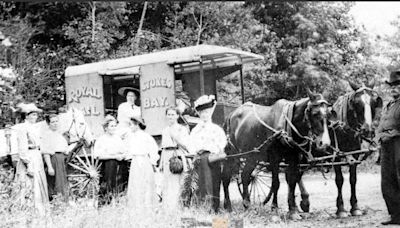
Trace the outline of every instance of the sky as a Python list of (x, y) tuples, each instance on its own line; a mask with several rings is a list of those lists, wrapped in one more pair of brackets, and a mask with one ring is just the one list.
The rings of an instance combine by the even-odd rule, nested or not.
[(371, 33), (377, 35), (391, 35), (394, 31), (394, 26), (390, 25), (390, 21), (394, 20), (400, 13), (400, 2), (392, 1), (394, 2), (383, 1), (377, 2), (379, 1), (368, 2), (362, 1), (358, 1), (355, 5), (350, 12), (354, 15), (356, 22), (360, 24), (364, 24), (367, 30)]

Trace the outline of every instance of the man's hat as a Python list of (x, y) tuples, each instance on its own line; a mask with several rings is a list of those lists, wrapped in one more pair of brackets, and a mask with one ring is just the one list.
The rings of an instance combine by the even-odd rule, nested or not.
[(197, 111), (206, 110), (204, 109), (212, 108), (216, 102), (215, 96), (213, 95), (204, 95), (200, 97), (194, 102), (194, 106)]
[(398, 85), (400, 84), (400, 70), (396, 70), (391, 72), (389, 77), (389, 81), (384, 81), (391, 86)]
[(39, 113), (42, 112), (42, 109), (39, 109), (34, 103), (24, 104), (26, 103), (21, 103), (16, 106), (19, 108), (20, 112), (29, 114), (30, 113), (35, 112)]
[(118, 89), (118, 94), (125, 97), (127, 93), (131, 91), (132, 92), (134, 92), (137, 98), (140, 96), (140, 91), (138, 89), (131, 87), (122, 87)]
[(146, 125), (143, 119), (144, 118), (142, 118), (139, 116), (132, 116), (130, 119), (133, 121), (137, 122), (140, 128), (143, 130), (146, 128)]

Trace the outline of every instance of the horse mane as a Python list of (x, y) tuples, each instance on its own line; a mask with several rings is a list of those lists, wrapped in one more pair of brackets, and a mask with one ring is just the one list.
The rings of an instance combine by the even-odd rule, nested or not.
[(337, 119), (347, 125), (349, 124), (348, 121), (348, 117), (347, 115), (350, 108), (350, 103), (355, 93), (356, 92), (349, 92), (351, 93), (347, 93), (339, 97), (335, 103), (333, 105), (333, 109), (336, 111), (337, 115)]

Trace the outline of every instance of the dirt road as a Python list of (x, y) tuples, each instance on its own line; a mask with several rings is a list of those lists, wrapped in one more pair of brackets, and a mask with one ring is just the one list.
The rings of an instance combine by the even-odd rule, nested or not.
[[(336, 209), (336, 205), (337, 189), (335, 183), (335, 178), (334, 173), (329, 173), (325, 176), (329, 179), (324, 179), (321, 174), (315, 173), (305, 175), (304, 180), (306, 187), (310, 194), (310, 213), (301, 213), (303, 219), (299, 221), (287, 221), (284, 216), (288, 210), (287, 201), (287, 185), (283, 175), (280, 176), (281, 185), (280, 185), (278, 202), (282, 213), (280, 222), (274, 223), (264, 223), (269, 227), (381, 227), (380, 222), (388, 218), (386, 207), (382, 195), (380, 185), (380, 174), (376, 173), (372, 174), (368, 173), (362, 173), (358, 175), (357, 190), (357, 194), (359, 205), (365, 214), (357, 217), (348, 216), (350, 217), (342, 219), (337, 219), (335, 215)], [(343, 198), (346, 210), (350, 211), (350, 193), (349, 174), (344, 174), (345, 182), (343, 186)], [(258, 214), (267, 217), (272, 217), (269, 213), (270, 203), (267, 206), (263, 207), (262, 211), (258, 211)], [(236, 186), (230, 188), (234, 197), (234, 201), (240, 203), (240, 196), (237, 190)], [(245, 216), (245, 225), (250, 227), (252, 223), (250, 222), (252, 216)], [(298, 203), (300, 199), (300, 194), (297, 188), (296, 197)], [(259, 226), (259, 222), (253, 225)]]

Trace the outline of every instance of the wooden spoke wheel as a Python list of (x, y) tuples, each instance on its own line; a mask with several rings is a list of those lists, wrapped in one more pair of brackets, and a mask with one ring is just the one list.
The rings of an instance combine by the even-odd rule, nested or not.
[[(268, 194), (270, 190), (272, 181), (272, 176), (270, 172), (268, 170), (267, 165), (261, 162), (259, 162), (256, 167), (251, 174), (250, 179), (250, 183), (248, 187), (248, 189), (250, 197), (250, 201), (256, 203), (261, 203), (264, 201)], [(243, 199), (244, 195), (243, 194), (243, 185), (241, 177), (243, 170), (245, 162), (241, 160), (241, 167), (239, 171), (239, 173), (236, 178), (237, 182), (238, 189)]]
[(68, 164), (68, 180), (70, 184), (70, 195), (74, 198), (87, 198), (96, 200), (98, 196), (99, 188), (100, 170), (100, 166), (98, 160), (96, 160), (88, 153), (89, 151), (87, 148), (83, 147), (74, 155)]

